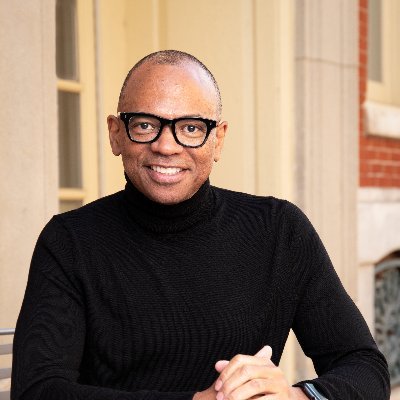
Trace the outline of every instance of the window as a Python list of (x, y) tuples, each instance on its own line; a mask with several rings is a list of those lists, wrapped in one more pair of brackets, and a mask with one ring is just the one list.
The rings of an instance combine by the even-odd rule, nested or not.
[(377, 82), (382, 82), (382, 0), (369, 0), (368, 3), (368, 79)]
[(374, 101), (400, 107), (400, 77), (398, 71), (400, 67), (400, 49), (399, 45), (400, 29), (400, 2), (397, 0), (368, 0), (368, 7), (368, 99)]
[(94, 87), (94, 47), (92, 2), (85, 0), (56, 0), (56, 65), (58, 98), (59, 190), (59, 206), (60, 212), (70, 210), (97, 198), (97, 156), (96, 123)]
[(391, 257), (380, 263), (376, 266), (375, 273), (375, 337), (377, 344), (387, 359), (390, 373), (392, 386), (396, 386), (400, 385), (400, 350), (399, 346), (400, 340), (400, 258), (398, 253), (397, 256)]
[(395, 138), (400, 138), (400, 76), (398, 72), (400, 65), (400, 48), (398, 44), (398, 39), (400, 36), (400, 2), (396, 0), (368, 0), (368, 91), (367, 96), (368, 100), (365, 105), (367, 120), (367, 132), (371, 134)]

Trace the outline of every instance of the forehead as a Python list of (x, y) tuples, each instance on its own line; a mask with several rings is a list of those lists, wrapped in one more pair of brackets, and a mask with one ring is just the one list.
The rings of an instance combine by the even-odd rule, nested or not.
[(178, 117), (184, 115), (199, 115), (215, 119), (217, 107), (217, 94), (214, 86), (209, 76), (198, 66), (193, 64), (171, 65), (143, 64), (137, 70), (132, 73), (125, 90), (124, 100), (122, 104), (123, 111), (137, 111), (152, 113), (169, 118)]

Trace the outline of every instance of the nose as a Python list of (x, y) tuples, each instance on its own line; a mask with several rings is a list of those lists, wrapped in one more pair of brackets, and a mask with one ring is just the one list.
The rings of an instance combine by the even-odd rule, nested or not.
[(179, 145), (175, 140), (173, 134), (171, 125), (165, 125), (162, 130), (160, 137), (156, 141), (151, 143), (151, 151), (164, 155), (169, 155), (178, 154), (182, 152), (183, 146)]

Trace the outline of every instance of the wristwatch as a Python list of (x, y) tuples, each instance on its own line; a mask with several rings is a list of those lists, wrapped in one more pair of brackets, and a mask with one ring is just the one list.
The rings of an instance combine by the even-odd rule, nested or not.
[(324, 396), (317, 390), (313, 384), (309, 383), (302, 383), (300, 387), (309, 399), (314, 400), (329, 400)]

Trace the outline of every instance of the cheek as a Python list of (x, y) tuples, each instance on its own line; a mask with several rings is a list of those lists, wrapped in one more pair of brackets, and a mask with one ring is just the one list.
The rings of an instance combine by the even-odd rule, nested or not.
[(211, 172), (213, 165), (214, 158), (214, 154), (213, 147), (211, 146), (206, 149), (208, 150), (197, 159), (197, 167), (199, 170), (199, 176), (200, 174), (203, 180), (205, 178), (203, 177), (208, 177), (208, 176)]
[(137, 173), (139, 167), (138, 167), (140, 159), (140, 153), (138, 152), (132, 151), (132, 149), (128, 149), (131, 151), (127, 151), (125, 147), (123, 151), (121, 154), (122, 161), (125, 171), (130, 171), (133, 173)]

